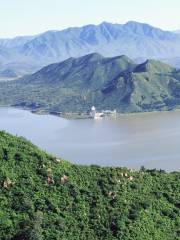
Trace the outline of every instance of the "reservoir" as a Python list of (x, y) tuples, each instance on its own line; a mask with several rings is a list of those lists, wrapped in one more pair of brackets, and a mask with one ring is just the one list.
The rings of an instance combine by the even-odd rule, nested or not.
[(123, 166), (137, 169), (144, 165), (147, 168), (159, 168), (169, 171), (180, 171), (180, 111), (137, 114), (128, 114), (122, 115), (116, 119), (95, 119), (69, 120), (50, 115), (39, 115), (33, 114), (29, 111), (12, 108), (0, 108), (0, 130), (4, 130), (15, 135), (22, 136), (26, 138), (44, 150), (55, 155), (63, 158), (73, 163), (88, 165), (94, 164), (104, 166)]

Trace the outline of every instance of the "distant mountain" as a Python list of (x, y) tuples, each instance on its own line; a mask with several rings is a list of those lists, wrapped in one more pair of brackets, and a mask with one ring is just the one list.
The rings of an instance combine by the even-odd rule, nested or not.
[(152, 60), (148, 60), (141, 64), (136, 64), (130, 59), (123, 55), (118, 57), (106, 58), (99, 54), (95, 53), (78, 58), (70, 58), (62, 62), (50, 65), (31, 75), (15, 81), (0, 84), (0, 104), (6, 105), (26, 107), (32, 109), (45, 109), (49, 111), (74, 112), (87, 112), (94, 104), (99, 110), (106, 109), (116, 109), (121, 112), (135, 112), (159, 110), (168, 110), (174, 108), (179, 107), (180, 103), (180, 72), (170, 66), (158, 61)]
[(176, 31), (173, 32), (176, 33), (180, 34), (180, 30), (176, 30)]
[[(180, 69), (180, 57), (176, 57), (174, 58), (160, 59), (158, 60), (165, 63), (177, 69)], [(135, 58), (134, 61), (138, 64), (145, 62), (147, 59), (142, 57), (143, 58)]]
[(22, 62), (10, 62), (12, 63), (8, 63), (1, 65), (0, 66), (0, 75), (1, 77), (2, 73), (6, 72), (6, 76), (8, 79), (8, 77), (12, 78), (11, 74), (13, 71), (15, 75), (19, 77), (21, 77), (28, 74), (32, 74), (32, 72), (37, 71), (39, 70), (40, 66), (36, 66), (38, 65), (31, 63), (33, 64), (30, 64)]
[(34, 36), (27, 36), (17, 37), (10, 39), (6, 38), (8, 39), (0, 39), (0, 45), (1, 47), (10, 48), (21, 46), (25, 44), (33, 39), (37, 37), (36, 35)]
[(4, 64), (6, 62), (11, 61), (11, 55), (8, 50), (3, 48), (3, 47), (0, 46), (0, 63), (2, 64), (3, 63)]
[(15, 71), (14, 71), (10, 69), (4, 69), (6, 70), (1, 70), (0, 73), (0, 77), (11, 78), (16, 78), (18, 76)]
[(0, 39), (0, 60), (2, 64), (5, 64), (14, 62), (26, 64), (35, 66), (34, 71), (43, 66), (56, 62), (62, 61), (71, 57), (78, 57), (95, 52), (107, 57), (110, 57), (120, 55), (126, 55), (133, 59), (138, 58), (142, 58), (146, 59), (150, 58), (159, 59), (170, 59), (180, 57), (180, 35), (176, 33), (162, 30), (146, 24), (131, 21), (125, 24), (113, 24), (105, 22), (99, 25), (89, 25), (82, 27), (69, 28), (61, 31), (49, 31), (36, 36), (24, 37), (18, 37), (14, 39)]

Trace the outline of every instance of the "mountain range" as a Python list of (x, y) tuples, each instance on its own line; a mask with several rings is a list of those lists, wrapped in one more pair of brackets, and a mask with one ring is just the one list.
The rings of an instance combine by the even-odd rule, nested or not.
[(6, 82), (0, 83), (0, 104), (5, 105), (18, 106), (33, 109), (44, 109), (51, 112), (87, 112), (94, 104), (99, 110), (106, 109), (116, 109), (120, 112), (137, 112), (159, 110), (167, 110), (179, 107), (180, 103), (180, 72), (168, 65), (156, 60), (147, 60), (140, 64), (136, 64), (135, 62), (124, 55), (111, 58), (106, 58), (97, 53), (92, 53), (79, 58), (70, 58), (62, 62), (48, 65), (37, 72), (33, 74), (11, 82)]
[(88, 26), (70, 28), (60, 31), (50, 31), (37, 35), (33, 36), (17, 37), (13, 39), (0, 39), (0, 65), (3, 69), (3, 71), (13, 71), (18, 76), (35, 72), (42, 67), (49, 64), (62, 61), (71, 57), (78, 57), (96, 52), (106, 57), (111, 57), (121, 55), (126, 55), (132, 59), (141, 58), (146, 59), (150, 58), (157, 59), (163, 59), (163, 61), (171, 64), (177, 67), (180, 67), (180, 34), (174, 32), (166, 31), (151, 26), (147, 24), (130, 21), (125, 24), (115, 24), (104, 22), (99, 25), (86, 25)]

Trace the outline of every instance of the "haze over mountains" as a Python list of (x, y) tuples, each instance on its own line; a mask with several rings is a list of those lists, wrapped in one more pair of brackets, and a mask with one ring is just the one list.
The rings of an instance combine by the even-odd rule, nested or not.
[(180, 72), (166, 64), (155, 60), (148, 60), (141, 64), (137, 64), (124, 55), (111, 58), (106, 58), (96, 52), (79, 58), (70, 58), (62, 62), (49, 65), (37, 72), (21, 79), (10, 82), (5, 82), (0, 84), (0, 105), (18, 106), (33, 109), (45, 109), (50, 112), (86, 112), (94, 105), (99, 109), (116, 109), (121, 112), (138, 112), (158, 110), (169, 110), (180, 106)]
[(168, 62), (176, 67), (180, 67), (180, 34), (168, 31), (164, 31), (146, 24), (131, 21), (125, 24), (113, 24), (105, 22), (99, 25), (89, 25), (82, 27), (69, 28), (61, 31), (50, 31), (37, 35), (33, 36), (17, 37), (13, 39), (0, 39), (0, 63), (1, 71), (9, 71), (15, 75), (22, 75), (36, 71), (42, 67), (51, 63), (62, 61), (70, 57), (79, 57), (90, 53), (97, 52), (106, 57), (111, 57), (121, 55), (125, 55), (133, 59), (140, 58), (144, 60), (148, 58), (159, 59), (163, 59), (164, 62)]
[(173, 31), (176, 33), (180, 34), (180, 30), (175, 30), (177, 31)]

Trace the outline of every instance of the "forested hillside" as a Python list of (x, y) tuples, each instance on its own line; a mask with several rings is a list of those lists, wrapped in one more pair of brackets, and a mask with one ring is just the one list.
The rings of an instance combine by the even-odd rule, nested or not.
[(40, 239), (53, 240), (59, 239), (68, 240), (82, 240), (86, 239), (93, 240), (114, 240), (118, 239), (127, 240), (176, 240), (180, 239), (180, 173), (176, 172), (172, 173), (165, 173), (164, 171), (148, 170), (142, 169), (139, 171), (134, 171), (123, 168), (103, 168), (96, 166), (80, 166), (72, 164), (47, 154), (36, 147), (29, 142), (22, 138), (14, 137), (4, 132), (0, 132), (0, 239), (3, 240), (42, 240)]
[(68, 112), (85, 113), (94, 105), (99, 110), (108, 109), (112, 110), (116, 109), (120, 112), (139, 112), (159, 110), (171, 110), (180, 106), (180, 96), (179, 92), (180, 86), (180, 72), (170, 66), (158, 61), (152, 60), (148, 60), (141, 64), (135, 64), (132, 60), (125, 56), (120, 56), (111, 58), (107, 58), (95, 53), (78, 58), (69, 58), (68, 60), (58, 63), (49, 65), (43, 68), (39, 71), (16, 81), (0, 83), (0, 105), (6, 105), (22, 107), (38, 110), (44, 109), (50, 112)]

